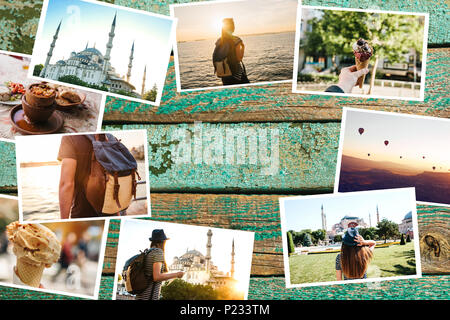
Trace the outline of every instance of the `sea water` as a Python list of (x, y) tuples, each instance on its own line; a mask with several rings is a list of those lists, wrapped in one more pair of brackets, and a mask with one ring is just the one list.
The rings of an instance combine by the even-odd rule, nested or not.
[[(241, 36), (237, 35), (242, 39), (245, 46), (245, 51), (243, 60), (247, 73), (249, 79), (251, 83), (262, 82), (268, 82), (286, 80), (291, 80), (293, 76), (293, 67), (295, 39), (295, 32), (282, 33)], [(218, 86), (222, 86), (222, 82), (214, 73), (214, 68), (212, 62), (212, 56), (215, 46), (216, 39), (209, 39), (207, 40), (181, 42), (177, 44), (178, 54), (178, 60), (181, 83), (181, 90), (204, 88)]]

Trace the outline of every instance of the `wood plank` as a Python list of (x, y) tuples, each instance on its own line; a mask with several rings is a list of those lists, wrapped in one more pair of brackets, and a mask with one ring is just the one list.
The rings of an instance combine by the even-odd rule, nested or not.
[(368, 99), (292, 93), (292, 83), (287, 83), (201, 91), (177, 93), (174, 64), (172, 58), (169, 66), (161, 104), (159, 107), (127, 101), (119, 98), (107, 97), (105, 106), (104, 123), (124, 122), (135, 123), (191, 123), (195, 121), (214, 122), (317, 121), (340, 121), (343, 107), (350, 107), (442, 117), (450, 117), (448, 88), (450, 81), (447, 75), (450, 58), (450, 48), (428, 49), (426, 78), (425, 99), (421, 102), (387, 99)]
[(1, 140), (0, 143), (0, 157), (1, 161), (0, 166), (0, 193), (8, 193), (6, 194), (17, 192), (17, 181), (16, 162), (15, 143)]
[[(255, 238), (251, 274), (257, 276), (284, 275), (284, 271), (278, 195), (246, 195), (202, 194), (171, 194), (151, 193), (152, 211), (152, 220), (231, 229), (236, 229), (255, 232)], [(449, 256), (449, 249), (447, 241), (450, 217), (450, 208), (445, 207), (417, 205), (418, 214), (419, 236), (421, 247), (425, 236), (431, 234), (440, 241), (441, 253), (439, 257), (430, 256), (426, 250), (421, 250), (422, 272), (429, 274), (441, 274), (450, 273)], [(103, 272), (108, 274), (115, 272), (115, 260), (120, 226), (118, 220), (111, 220), (108, 238)]]
[[(199, 193), (313, 193), (329, 191), (333, 188), (340, 127), (339, 123), (249, 123), (227, 124), (196, 123), (196, 124), (162, 125), (123, 125), (103, 126), (107, 130), (146, 129), (148, 133), (151, 189), (154, 192), (184, 192)], [(240, 138), (233, 140), (235, 136)]]

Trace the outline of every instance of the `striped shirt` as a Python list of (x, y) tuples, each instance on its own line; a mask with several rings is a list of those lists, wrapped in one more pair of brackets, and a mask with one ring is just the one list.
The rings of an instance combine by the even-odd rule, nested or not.
[[(153, 279), (153, 264), (158, 262), (162, 262), (161, 273), (164, 269), (164, 254), (162, 249), (156, 248), (151, 248), (149, 253), (145, 256), (145, 274), (149, 279)], [(155, 281), (151, 280), (147, 288), (141, 293), (136, 295), (136, 300), (159, 300), (162, 281)]]

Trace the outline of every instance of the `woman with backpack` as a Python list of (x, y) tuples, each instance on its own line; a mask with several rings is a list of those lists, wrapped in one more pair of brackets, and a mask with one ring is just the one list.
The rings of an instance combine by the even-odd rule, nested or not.
[(147, 287), (143, 292), (136, 295), (136, 300), (159, 300), (162, 282), (168, 280), (176, 278), (182, 278), (185, 272), (179, 272), (167, 273), (168, 269), (165, 260), (164, 249), (166, 241), (169, 240), (162, 229), (156, 229), (152, 231), (152, 235), (149, 239), (151, 242), (149, 251), (145, 258), (145, 274), (148, 279), (151, 279)]
[(373, 252), (376, 244), (376, 242), (372, 240), (364, 240), (356, 228), (350, 227), (346, 231), (342, 241), (341, 253), (337, 255), (335, 265), (337, 281), (341, 281), (343, 274), (344, 280), (355, 279), (367, 279), (367, 270), (370, 262), (373, 256)]
[(244, 84), (249, 82), (244, 65), (242, 62), (244, 55), (245, 47), (243, 41), (239, 37), (232, 35), (235, 30), (234, 20), (231, 18), (225, 18), (223, 21), (221, 36), (215, 43), (215, 49), (213, 55), (213, 62), (216, 75), (221, 78), (223, 85)]

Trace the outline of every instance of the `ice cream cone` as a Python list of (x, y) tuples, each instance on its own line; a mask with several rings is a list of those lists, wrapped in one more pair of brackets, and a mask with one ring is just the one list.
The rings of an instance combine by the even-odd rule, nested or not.
[(32, 287), (39, 287), (45, 266), (42, 264), (33, 264), (29, 262), (26, 258), (18, 258), (16, 265), (16, 273), (20, 279), (23, 283)]
[[(369, 63), (369, 59), (368, 59), (364, 61), (360, 61), (356, 56), (355, 59), (355, 63), (357, 70), (360, 70), (368, 67)], [(359, 77), (356, 84), (357, 86), (358, 84), (359, 88), (362, 88), (364, 83), (365, 75), (363, 75)]]

